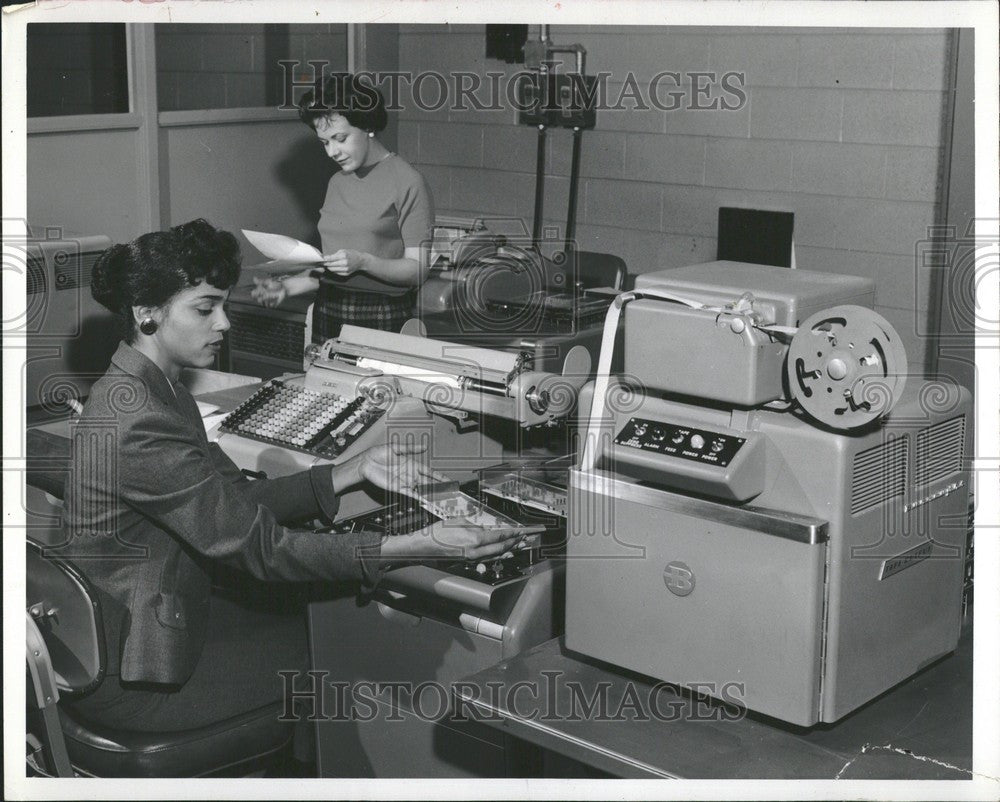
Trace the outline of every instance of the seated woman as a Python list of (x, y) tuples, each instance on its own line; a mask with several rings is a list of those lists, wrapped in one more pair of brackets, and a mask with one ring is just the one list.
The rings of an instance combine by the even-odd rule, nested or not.
[(420, 258), (421, 244), (430, 239), (434, 216), (432, 196), (423, 176), (401, 157), (388, 150), (376, 136), (388, 125), (384, 100), (377, 88), (361, 84), (353, 74), (339, 73), (317, 82), (316, 88), (305, 95), (299, 105), (299, 117), (312, 128), (326, 152), (339, 168), (331, 178), (318, 223), (326, 272), (321, 282), (307, 271), (280, 281), (273, 279), (258, 280), (253, 296), (265, 306), (277, 306), (286, 297), (317, 291), (313, 314), (312, 339), (316, 344), (337, 336), (343, 323), (397, 332), (412, 315), (416, 288), (423, 284), (427, 271)]
[(413, 457), (414, 449), (375, 447), (336, 467), (322, 465), (288, 477), (249, 482), (216, 444), (208, 442), (196, 404), (179, 379), (182, 369), (211, 366), (229, 326), (223, 305), (241, 270), (236, 238), (200, 219), (108, 249), (94, 266), (92, 295), (120, 319), (124, 336), (108, 371), (95, 385), (73, 430), (72, 473), (67, 483), (64, 527), (75, 561), (88, 576), (100, 600), (107, 645), (107, 676), (97, 691), (76, 703), (75, 710), (94, 723), (135, 731), (171, 731), (211, 724), (282, 698), (283, 686), (277, 671), (307, 669), (305, 620), (242, 607), (212, 595), (210, 573), (218, 564), (264, 581), (356, 580), (373, 585), (388, 562), (448, 553), (476, 559), (504, 552), (523, 534), (467, 526), (437, 525), (413, 534), (382, 539), (377, 533), (333, 535), (284, 527), (282, 521), (336, 515), (339, 494), (364, 481), (394, 492), (405, 492), (423, 478), (441, 478)]

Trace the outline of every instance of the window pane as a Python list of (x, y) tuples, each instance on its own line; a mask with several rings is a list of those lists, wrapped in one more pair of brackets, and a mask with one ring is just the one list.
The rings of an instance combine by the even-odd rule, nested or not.
[(125, 24), (97, 23), (32, 23), (27, 26), (27, 117), (115, 113), (127, 113), (129, 109)]
[(285, 78), (279, 60), (298, 60), (306, 70), (297, 70), (307, 79), (312, 72), (305, 62), (316, 59), (327, 62), (327, 72), (347, 69), (347, 26), (343, 24), (294, 25), (282, 24), (157, 24), (156, 32), (158, 106), (161, 111), (234, 108), (277, 107), (284, 102)]

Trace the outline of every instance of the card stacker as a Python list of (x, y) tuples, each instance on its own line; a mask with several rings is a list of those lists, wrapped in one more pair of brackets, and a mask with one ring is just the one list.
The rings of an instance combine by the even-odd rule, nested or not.
[(495, 475), (485, 472), (480, 483), (481, 491), (497, 499), (504, 499), (515, 504), (565, 519), (566, 515), (566, 489), (530, 477), (516, 471), (508, 471)]

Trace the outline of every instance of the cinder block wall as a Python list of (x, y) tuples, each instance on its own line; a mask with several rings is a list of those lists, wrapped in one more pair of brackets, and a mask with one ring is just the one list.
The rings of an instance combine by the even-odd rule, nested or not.
[[(584, 134), (577, 237), (581, 247), (620, 254), (634, 274), (715, 259), (718, 207), (729, 206), (794, 211), (797, 266), (802, 268), (869, 276), (877, 283), (877, 309), (900, 330), (913, 371), (925, 366), (929, 276), (913, 255), (938, 211), (950, 38), (946, 31), (921, 29), (877, 30), (674, 28), (551, 26), (551, 39), (561, 45), (578, 42), (587, 48), (587, 73), (610, 72), (608, 96), (617, 101), (632, 73), (643, 96), (653, 76), (664, 71), (743, 72), (747, 102), (738, 110), (642, 109), (626, 96), (621, 110), (600, 110), (596, 130)], [(440, 214), (520, 216), (530, 224), (534, 201), (535, 131), (517, 125), (514, 108), (503, 101), (504, 111), (454, 110), (449, 102), (436, 111), (421, 110), (403, 93), (398, 150), (418, 167), (431, 184)], [(485, 58), (485, 26), (401, 25), (399, 65), (413, 73), (468, 71), (485, 77), (488, 70), (512, 75), (521, 67)], [(546, 223), (559, 224), (565, 220), (570, 158), (569, 132), (553, 131), (547, 147)], [(424, 98), (433, 104), (439, 91), (433, 80), (424, 81)], [(675, 86), (662, 83), (661, 98)]]

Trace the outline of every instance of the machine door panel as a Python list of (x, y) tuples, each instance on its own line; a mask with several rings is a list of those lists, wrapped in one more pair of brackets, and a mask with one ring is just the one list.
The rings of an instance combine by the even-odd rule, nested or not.
[(458, 622), (450, 623), (400, 610), (376, 599), (360, 606), (354, 597), (327, 602), (313, 603), (310, 610), (315, 668), (329, 669), (340, 680), (377, 680), (419, 683), (427, 681), (451, 682), (494, 664), (502, 658), (500, 641), (464, 629)]
[[(649, 504), (574, 488), (570, 496), (571, 509), (567, 587), (567, 647), (666, 681), (698, 688), (703, 692), (804, 726), (816, 722), (818, 715), (826, 542), (803, 542), (740, 525), (671, 509), (671, 504)], [(593, 509), (601, 503), (611, 505), (615, 549), (607, 549), (610, 536), (580, 532), (572, 507)], [(677, 499), (675, 494), (661, 494), (664, 499)]]
[[(413, 614), (376, 600), (360, 606), (355, 596), (310, 604), (310, 634), (313, 670), (326, 671), (323, 716), (317, 723), (320, 776), (432, 777), (437, 776), (503, 776), (502, 736), (480, 722), (450, 716), (450, 683), (499, 662), (503, 655), (501, 641), (466, 630), (459, 624)], [(337, 697), (335, 682), (345, 687)]]

